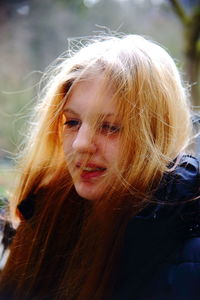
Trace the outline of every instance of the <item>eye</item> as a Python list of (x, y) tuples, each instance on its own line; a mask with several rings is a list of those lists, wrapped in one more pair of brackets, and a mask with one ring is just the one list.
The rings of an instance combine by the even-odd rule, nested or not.
[(112, 124), (105, 122), (107, 123), (104, 123), (102, 124), (100, 129), (101, 133), (108, 135), (118, 133), (120, 131), (120, 127), (121, 126)]
[(68, 119), (64, 124), (67, 128), (75, 130), (78, 130), (80, 128), (81, 122), (80, 120), (76, 119)]

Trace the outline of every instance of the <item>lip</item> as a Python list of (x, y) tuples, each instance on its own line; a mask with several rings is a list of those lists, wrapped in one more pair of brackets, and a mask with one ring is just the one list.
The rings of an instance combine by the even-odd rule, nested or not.
[(77, 163), (76, 164), (77, 169), (78, 168), (82, 168), (83, 166), (87, 168), (97, 168), (106, 169), (106, 167), (96, 163), (91, 163), (93, 162), (89, 163), (86, 163), (86, 164), (79, 162)]
[(96, 179), (104, 175), (106, 170), (105, 168), (104, 170), (98, 171), (94, 171), (90, 172), (86, 171), (83, 171), (80, 176), (82, 180), (83, 179), (85, 181), (91, 180), (92, 179)]
[(92, 171), (82, 170), (80, 176), (83, 181), (89, 181), (93, 179), (97, 179), (106, 173), (106, 169), (105, 167), (98, 164), (92, 162), (90, 163), (84, 164), (80, 162), (79, 161), (76, 165), (77, 168), (82, 168), (84, 166), (85, 168), (89, 168), (100, 169), (102, 170), (98, 170)]

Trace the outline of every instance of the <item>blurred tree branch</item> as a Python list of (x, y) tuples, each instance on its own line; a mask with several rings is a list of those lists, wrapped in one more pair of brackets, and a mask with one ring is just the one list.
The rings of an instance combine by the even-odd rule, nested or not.
[(188, 17), (182, 6), (180, 5), (179, 1), (175, 0), (169, 0), (171, 4), (172, 5), (175, 12), (180, 19), (183, 24), (186, 24), (188, 21)]
[(199, 75), (200, 71), (200, 2), (196, 4), (192, 7), (192, 12), (189, 14), (184, 7), (183, 3), (179, 0), (169, 0), (174, 11), (183, 25), (184, 35), (184, 40), (185, 42), (184, 49), (186, 60), (186, 71), (187, 69), (189, 83), (191, 84), (191, 92), (193, 103), (196, 106), (200, 105), (200, 93), (198, 85), (199, 85), (200, 81)]

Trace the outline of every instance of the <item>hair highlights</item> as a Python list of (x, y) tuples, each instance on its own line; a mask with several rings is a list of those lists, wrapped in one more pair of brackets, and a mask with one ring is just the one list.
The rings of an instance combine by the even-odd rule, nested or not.
[[(42, 288), (38, 282), (44, 278), (43, 266), (48, 266), (48, 258), (52, 258), (49, 274), (55, 278), (55, 265), (61, 266), (60, 257), (65, 257), (65, 262), (56, 286), (57, 292), (55, 299), (104, 299), (104, 295), (110, 291), (111, 274), (113, 275), (122, 235), (129, 216), (136, 213), (148, 199), (164, 172), (171, 171), (168, 167), (187, 146), (190, 141), (191, 132), (190, 111), (187, 91), (182, 82), (175, 63), (166, 51), (158, 45), (140, 36), (134, 35), (119, 37), (105, 37), (92, 41), (66, 58), (59, 59), (59, 64), (50, 71), (47, 84), (36, 108), (33, 125), (28, 136), (28, 141), (23, 153), (21, 163), (22, 173), (19, 184), (11, 200), (12, 214), (15, 215), (17, 204), (34, 193), (37, 197), (38, 206), (40, 210), (32, 222), (32, 227), (22, 222), (3, 278), (4, 282), (12, 272), (12, 260), (15, 255), (18, 260), (18, 267), (23, 274), (16, 293), (22, 293), (24, 284), (34, 293), (33, 287)], [(121, 144), (120, 155), (120, 163), (115, 165), (117, 178), (110, 188), (105, 198), (94, 204), (94, 210), (88, 202), (82, 201), (84, 208), (80, 208), (78, 199), (73, 190), (73, 185), (63, 153), (63, 126), (64, 120), (63, 109), (77, 83), (86, 80), (91, 80), (102, 75), (102, 94), (106, 91), (111, 90), (121, 119), (122, 129), (120, 135)], [(23, 233), (27, 254), (23, 256), (17, 250), (17, 246), (20, 241), (20, 232)], [(94, 132), (98, 127), (98, 123), (102, 120), (94, 120)], [(98, 105), (101, 105), (101, 95), (97, 95), (98, 99)], [(40, 248), (44, 253), (40, 257)], [(27, 238), (31, 236), (32, 242)], [(52, 242), (54, 246), (51, 252)], [(48, 280), (49, 286), (52, 281)]]

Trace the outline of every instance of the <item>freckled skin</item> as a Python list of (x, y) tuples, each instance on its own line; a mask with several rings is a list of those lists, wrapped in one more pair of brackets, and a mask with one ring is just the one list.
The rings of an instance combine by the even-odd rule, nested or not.
[[(116, 177), (116, 172), (114, 166), (119, 162), (120, 137), (119, 139), (121, 126), (117, 111), (112, 99), (112, 91), (102, 92), (102, 81), (101, 77), (96, 77), (95, 79), (79, 82), (74, 88), (64, 108), (64, 113), (66, 120), (63, 132), (63, 147), (69, 171), (72, 177), (76, 191), (80, 196), (90, 200), (98, 199), (106, 193), (109, 189)], [(103, 120), (99, 130), (93, 133), (93, 121), (99, 114), (103, 115)], [(86, 167), (90, 167), (94, 172), (87, 172), (80, 168), (80, 164), (86, 163)], [(108, 177), (105, 181), (105, 176), (109, 173)], [(96, 168), (105, 168), (101, 170)]]

